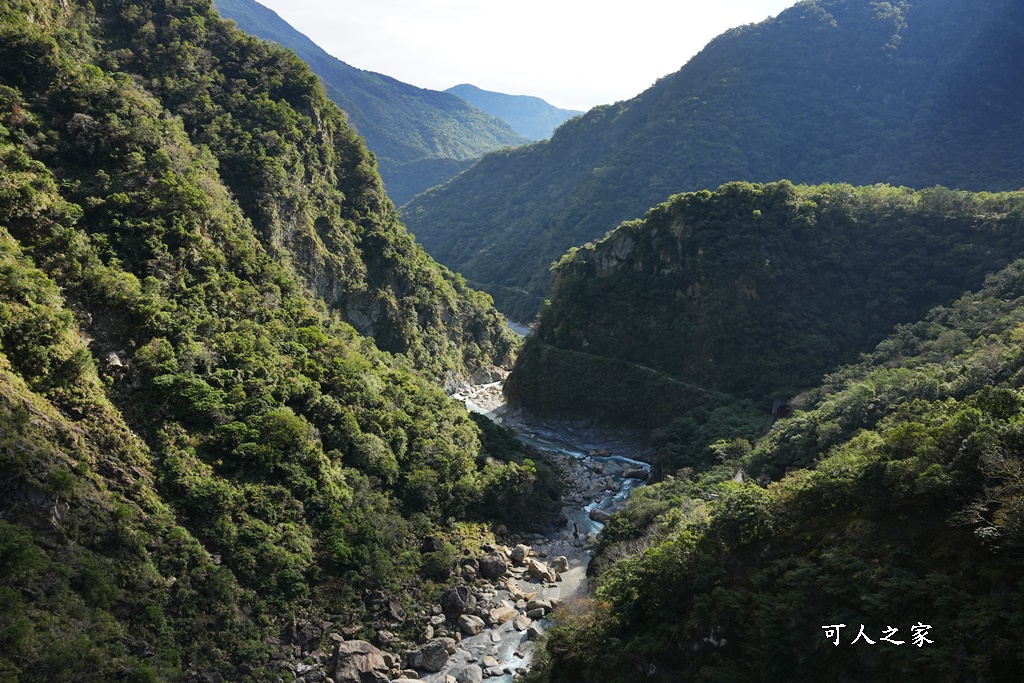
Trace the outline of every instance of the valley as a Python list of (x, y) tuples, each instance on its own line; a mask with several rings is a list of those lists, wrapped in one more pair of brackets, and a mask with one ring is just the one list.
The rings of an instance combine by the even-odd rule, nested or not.
[[(632, 98), (579, 113), (465, 84), (442, 93), (348, 65), (252, 0), (0, 0), (0, 683), (47, 680), (87, 683), (480, 683), (709, 683), (867, 680), (1003, 682), (1024, 678), (1024, 583), (1024, 127), (1024, 8), (1006, 0), (801, 0), (775, 16), (726, 31), (681, 67)], [(600, 49), (628, 67), (645, 59), (642, 34)], [(323, 20), (366, 18), (357, 8), (322, 6)], [(476, 15), (438, 12), (449, 23)]]

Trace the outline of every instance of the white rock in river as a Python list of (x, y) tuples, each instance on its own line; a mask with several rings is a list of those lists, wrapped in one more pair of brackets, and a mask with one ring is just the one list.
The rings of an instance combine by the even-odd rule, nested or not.
[(485, 622), (479, 617), (473, 615), (463, 614), (457, 619), (457, 625), (460, 631), (466, 635), (473, 636), (482, 632), (485, 626)]

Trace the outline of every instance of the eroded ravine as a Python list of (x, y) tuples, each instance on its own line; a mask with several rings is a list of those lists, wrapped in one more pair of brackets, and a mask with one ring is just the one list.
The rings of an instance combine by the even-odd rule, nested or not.
[[(511, 547), (493, 549), (510, 557), (510, 567), (504, 576), (489, 582), (475, 582), (470, 588), (476, 605), (466, 613), (490, 624), (472, 636), (473, 627), (461, 629), (461, 638), (441, 672), (420, 675), (422, 680), (432, 683), (472, 681), (480, 676), (496, 683), (512, 682), (514, 674), (528, 670), (532, 657), (533, 639), (549, 625), (547, 604), (556, 607), (564, 600), (587, 592), (586, 570), (590, 560), (589, 544), (604, 525), (601, 521), (624, 504), (632, 489), (646, 481), (650, 468), (644, 461), (651, 454), (628, 441), (565, 424), (539, 422), (534, 418), (510, 412), (504, 404), (500, 383), (464, 387), (452, 397), (465, 401), (468, 408), (512, 429), (521, 441), (538, 450), (564, 481), (563, 514), (567, 523), (544, 534), (535, 534), (511, 538)], [(561, 569), (555, 581), (539, 578), (540, 571), (531, 572), (530, 559), (544, 567)], [(517, 617), (496, 623), (512, 614), (513, 609)], [(529, 548), (528, 556), (523, 558), (523, 546)], [(546, 613), (539, 617), (538, 606)]]

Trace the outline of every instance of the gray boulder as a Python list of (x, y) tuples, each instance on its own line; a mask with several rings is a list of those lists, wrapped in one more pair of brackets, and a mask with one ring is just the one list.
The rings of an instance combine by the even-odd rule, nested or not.
[(530, 556), (531, 551), (530, 547), (524, 544), (518, 544), (512, 549), (511, 558), (515, 563), (520, 565), (525, 564), (525, 559)]
[(458, 672), (455, 679), (457, 683), (482, 683), (483, 677), (483, 671), (480, 666), (473, 664), (469, 664)]
[(479, 617), (473, 615), (463, 614), (457, 619), (457, 626), (462, 633), (468, 636), (476, 635), (482, 632), (485, 626), (485, 622)]
[(334, 673), (333, 678), (336, 683), (366, 683), (370, 681), (374, 681), (377, 674), (381, 674), (382, 680), (388, 681), (388, 668), (381, 651), (368, 642), (359, 640), (336, 642), (333, 665)]
[(405, 663), (407, 667), (415, 669), (421, 669), (430, 672), (438, 672), (442, 670), (448, 662), (449, 654), (444, 639), (440, 639), (428, 643), (418, 650), (411, 651), (406, 654)]
[(508, 568), (508, 560), (504, 553), (498, 552), (492, 552), (485, 555), (480, 559), (479, 566), (479, 572), (481, 577), (485, 579), (492, 580), (504, 576)]
[(448, 614), (463, 614), (472, 610), (476, 605), (476, 600), (468, 586), (455, 586), (447, 589), (443, 594), (441, 600), (441, 605), (444, 612)]

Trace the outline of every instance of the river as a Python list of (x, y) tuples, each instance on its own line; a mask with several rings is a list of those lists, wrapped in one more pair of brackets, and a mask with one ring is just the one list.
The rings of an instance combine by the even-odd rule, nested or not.
[[(635, 487), (642, 485), (649, 473), (650, 452), (617, 434), (599, 434), (591, 430), (560, 423), (544, 423), (522, 415), (511, 413), (504, 404), (499, 381), (489, 384), (466, 387), (452, 397), (465, 401), (468, 408), (512, 429), (521, 441), (541, 451), (564, 481), (563, 512), (569, 523), (544, 535), (536, 535), (515, 539), (528, 545), (539, 558), (549, 561), (560, 556), (568, 558), (569, 571), (561, 572), (559, 581), (552, 586), (520, 579), (524, 591), (538, 592), (540, 598), (562, 600), (587, 593), (586, 569), (591, 558), (587, 546), (604, 525), (591, 518), (602, 516), (595, 509), (610, 513), (620, 508)], [(456, 675), (459, 670), (471, 663), (480, 664), (486, 656), (493, 657), (506, 673), (485, 679), (492, 683), (511, 683), (513, 676), (506, 672), (528, 669), (532, 658), (533, 643), (528, 640), (526, 632), (517, 631), (510, 620), (499, 627), (486, 629), (478, 635), (462, 639), (443, 672), (422, 676), (427, 683), (444, 683), (446, 675)], [(509, 591), (497, 589), (490, 599), (494, 605), (509, 599)], [(544, 628), (550, 624), (546, 619), (540, 622)]]

